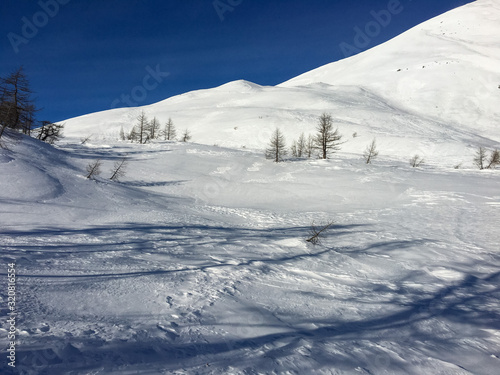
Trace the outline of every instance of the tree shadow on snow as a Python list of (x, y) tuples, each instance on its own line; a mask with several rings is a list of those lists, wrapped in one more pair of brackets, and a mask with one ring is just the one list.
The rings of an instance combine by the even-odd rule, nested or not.
[[(306, 363), (313, 363), (316, 369), (333, 368), (340, 370), (366, 369), (371, 372), (386, 368), (398, 373), (408, 372), (412, 367), (412, 362), (387, 353), (380, 345), (389, 343), (425, 354), (432, 350), (451, 352), (460, 346), (459, 341), (477, 338), (477, 332), (483, 330), (500, 330), (500, 272), (465, 274), (461, 279), (435, 286), (432, 291), (410, 290), (406, 284), (425, 272), (413, 269), (396, 281), (396, 288), (381, 290), (382, 286), (368, 284), (366, 294), (372, 294), (371, 303), (378, 306), (386, 304), (386, 309), (376, 309), (364, 317), (349, 318), (344, 316), (300, 317), (269, 320), (268, 315), (279, 317), (279, 312), (267, 310), (257, 303), (246, 311), (259, 317), (244, 325), (252, 337), (217, 336), (201, 338), (195, 342), (184, 342), (182, 336), (163, 330), (124, 341), (119, 339), (104, 341), (91, 333), (77, 337), (44, 337), (43, 345), (26, 339), (17, 352), (20, 372), (57, 375), (75, 371), (91, 371), (121, 368), (152, 373), (157, 370), (183, 370), (193, 373), (209, 373), (215, 368), (229, 366), (243, 370), (251, 368), (257, 371), (282, 370), (287, 358), (300, 357)], [(28, 240), (7, 247), (14, 254), (28, 257), (32, 260), (84, 256), (90, 252), (106, 252), (165, 255), (167, 259), (185, 261), (189, 266), (144, 271), (59, 274), (20, 272), (19, 279), (30, 278), (42, 281), (91, 283), (122, 278), (166, 276), (177, 273), (195, 272), (224, 267), (252, 268), (258, 265), (280, 265), (325, 257), (359, 255), (379, 252), (388, 253), (398, 249), (421, 247), (434, 242), (430, 239), (377, 242), (357, 248), (342, 249), (324, 246), (294, 248), (285, 253), (267, 253), (270, 248), (245, 248), (241, 243), (279, 244), (280, 240), (306, 237), (310, 227), (284, 227), (264, 229), (195, 225), (163, 226), (130, 223), (119, 227), (105, 226), (77, 229), (52, 229), (0, 231), (1, 236), (21, 237)], [(344, 235), (350, 236), (369, 230), (367, 225), (337, 225), (326, 235), (325, 244)], [(238, 253), (236, 249), (228, 253), (219, 252), (217, 261), (213, 260), (207, 246), (213, 250), (226, 246), (241, 247), (241, 258), (228, 258)], [(200, 320), (190, 328), (217, 327), (217, 323)], [(458, 324), (460, 333), (450, 328), (441, 332), (433, 327)], [(377, 293), (390, 292), (391, 298), (385, 302), (377, 301)], [(480, 361), (496, 361), (483, 351)], [(259, 334), (271, 326), (279, 333)], [(360, 296), (353, 296), (353, 302), (368, 303)], [(174, 248), (185, 248), (181, 255), (169, 251)], [(342, 303), (342, 296), (336, 296), (331, 303)], [(31, 237), (40, 243), (25, 246)], [(101, 240), (81, 242), (82, 238)]]
[[(412, 363), (390, 355), (376, 344), (389, 342), (399, 347), (418, 350), (417, 345), (451, 352), (459, 346), (458, 340), (468, 340), (469, 332), (461, 332), (457, 335), (443, 334), (426, 329), (423, 323), (435, 320), (465, 324), (470, 327), (482, 329), (500, 329), (500, 311), (483, 307), (500, 298), (500, 271), (481, 278), (468, 275), (462, 282), (443, 288), (431, 295), (416, 299), (399, 310), (359, 320), (312, 319), (317, 328), (302, 329), (287, 325), (286, 332), (260, 335), (249, 338), (236, 338), (216, 339), (185, 343), (170, 336), (163, 339), (159, 337), (138, 338), (130, 341), (114, 340), (106, 342), (91, 337), (53, 338), (42, 345), (21, 345), (18, 351), (19, 366), (21, 370), (25, 367), (40, 374), (65, 374), (69, 369), (81, 371), (131, 366), (146, 373), (155, 373), (154, 369), (195, 371), (192, 373), (210, 373), (210, 366), (230, 366), (241, 369), (251, 368), (257, 371), (285, 370), (282, 365), (287, 358), (298, 355), (305, 361), (312, 360), (317, 369), (326, 368), (351, 371), (355, 368), (381, 368), (399, 373), (407, 373), (412, 367)], [(366, 342), (373, 343), (372, 349), (361, 353), (359, 348)], [(247, 329), (267, 327), (267, 323), (263, 322)], [(295, 325), (300, 326), (307, 322), (298, 320)], [(256, 314), (262, 314), (262, 308), (258, 307)]]

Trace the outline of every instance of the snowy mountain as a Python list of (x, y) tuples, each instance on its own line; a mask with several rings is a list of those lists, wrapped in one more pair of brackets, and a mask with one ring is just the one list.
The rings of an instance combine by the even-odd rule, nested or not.
[(466, 162), (460, 159), (466, 154), (469, 160), (478, 144), (490, 147), (498, 146), (500, 141), (498, 104), (500, 100), (500, 4), (493, 0), (481, 0), (451, 11), (418, 26), (382, 45), (350, 58), (321, 67), (275, 87), (264, 87), (245, 81), (235, 81), (213, 89), (195, 91), (174, 97), (146, 107), (117, 109), (83, 116), (65, 121), (67, 136), (84, 136), (92, 134), (116, 139), (122, 125), (126, 132), (135, 124), (138, 114), (143, 108), (150, 117), (157, 116), (163, 124), (171, 116), (178, 129), (190, 128), (195, 142), (211, 145), (255, 149), (263, 149), (276, 126), (282, 129), (289, 143), (303, 132), (313, 133), (319, 115), (324, 112), (331, 113), (340, 131), (348, 140), (355, 131), (361, 137), (348, 141), (343, 151), (360, 155), (368, 141), (375, 137), (386, 155), (402, 159), (416, 153), (424, 155), (429, 161), (455, 163)]
[(454, 128), (480, 134), (500, 142), (498, 127), (500, 116), (498, 105), (500, 97), (500, 3), (495, 0), (480, 0), (443, 14), (410, 30), (388, 42), (363, 53), (341, 61), (324, 66), (283, 83), (280, 87), (310, 86), (319, 82), (336, 86), (357, 86), (365, 89), (389, 103), (413, 113), (417, 113), (422, 117), (442, 122)]
[[(500, 369), (500, 232), (500, 171), (473, 169), (472, 158), (477, 146), (496, 147), (500, 141), (494, 102), (498, 97), (499, 72), (498, 67), (499, 3), (481, 0), (440, 16), (373, 50), (315, 70), (275, 87), (264, 87), (242, 80), (211, 89), (188, 93), (142, 108), (117, 109), (66, 120), (66, 138), (53, 147), (28, 137), (2, 138), (5, 147), (0, 149), (0, 238), (3, 286), (0, 290), (0, 347), (5, 348), (0, 373), (30, 375), (137, 374), (214, 375), (285, 374), (289, 375), (426, 374), (492, 375)], [(313, 132), (319, 115), (329, 111), (347, 141), (331, 160), (297, 158), (278, 164), (265, 159), (262, 150), (277, 125), (290, 140), (303, 132)], [(141, 110), (166, 122), (170, 116), (179, 130), (190, 128), (195, 142), (158, 141), (142, 144), (118, 141), (119, 129), (130, 130)], [(360, 155), (375, 136), (381, 155), (368, 166)], [(110, 181), (112, 169), (126, 157), (126, 174), (118, 181)], [(86, 178), (88, 166), (100, 159), (102, 173), (93, 180)], [(407, 160), (417, 152), (427, 160), (420, 168), (412, 168)], [(306, 241), (313, 232), (331, 223), (315, 245)], [(93, 135), (84, 145), (78, 138)]]

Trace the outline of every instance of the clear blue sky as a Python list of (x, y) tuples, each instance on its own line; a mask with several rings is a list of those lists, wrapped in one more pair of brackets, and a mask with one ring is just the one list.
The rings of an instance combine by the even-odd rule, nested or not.
[[(363, 51), (383, 42), (426, 20), (471, 1), (457, 0), (399, 0), (370, 0), (164, 0), (1, 0), (0, 5), (0, 77), (23, 65), (35, 92), (37, 105), (43, 108), (37, 116), (40, 120), (60, 121), (72, 117), (115, 107), (150, 104), (192, 90), (214, 87), (238, 79), (244, 79), (263, 85), (275, 85), (307, 71), (346, 57), (340, 46), (344, 42)], [(364, 30), (368, 24), (372, 26), (366, 45), (355, 44), (356, 30)], [(391, 10), (396, 10), (390, 20), (382, 18), (377, 29), (373, 14)]]

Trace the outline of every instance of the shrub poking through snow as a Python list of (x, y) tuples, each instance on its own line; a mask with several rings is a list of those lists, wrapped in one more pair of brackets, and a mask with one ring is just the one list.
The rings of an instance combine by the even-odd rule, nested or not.
[(316, 227), (314, 223), (311, 225), (311, 229), (309, 235), (309, 236), (306, 240), (306, 242), (308, 242), (314, 245), (320, 244), (321, 240), (321, 235), (329, 228), (335, 223), (333, 221), (322, 227)]
[(410, 159), (410, 165), (415, 168), (418, 167), (419, 167), (424, 163), (424, 159), (422, 158), (417, 154)]
[(37, 129), (37, 139), (47, 143), (52, 144), (59, 140), (63, 135), (64, 124), (55, 124), (48, 121), (43, 121), (41, 127)]
[[(87, 135), (89, 136), (82, 137), (80, 140), (81, 144), (83, 145), (87, 143), (91, 139), (92, 135)], [(122, 126), (122, 130), (123, 132), (123, 128)]]
[(183, 134), (182, 137), (182, 141), (184, 142), (188, 142), (192, 137), (190, 131), (187, 129), (186, 129)]

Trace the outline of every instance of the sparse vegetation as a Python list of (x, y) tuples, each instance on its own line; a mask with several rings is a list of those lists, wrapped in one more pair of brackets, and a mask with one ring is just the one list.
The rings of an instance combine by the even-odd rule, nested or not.
[(283, 161), (283, 159), (287, 154), (286, 147), (285, 138), (280, 129), (276, 128), (272, 136), (268, 147), (265, 152), (266, 158), (273, 160), (277, 163)]
[(373, 140), (369, 146), (367, 146), (367, 147), (363, 154), (363, 158), (365, 159), (366, 163), (366, 164), (370, 164), (372, 161), (372, 160), (376, 158), (379, 154), (378, 150), (376, 148), (376, 141), (374, 138)]
[(414, 168), (419, 167), (424, 163), (424, 159), (419, 156), (420, 155), (416, 154), (410, 160), (410, 165)]
[(479, 147), (473, 160), (474, 165), (476, 165), (480, 170), (487, 169), (493, 169), (500, 165), (500, 153), (498, 149), (493, 150), (488, 158), (487, 154), (487, 150), (483, 147)]
[(111, 172), (112, 174), (110, 178), (110, 180), (114, 181), (118, 181), (119, 179), (125, 175), (126, 171), (127, 162), (127, 158), (123, 156), (123, 158), (115, 162), (113, 168)]
[(55, 124), (48, 121), (43, 121), (41, 127), (36, 130), (37, 135), (37, 139), (47, 143), (52, 144), (59, 140), (63, 136), (62, 133), (64, 128), (64, 124)]
[(87, 173), (86, 178), (89, 179), (94, 179), (101, 174), (101, 169), (102, 163), (100, 159), (98, 159), (96, 160), (88, 165), (87, 165), (86, 169)]
[(188, 142), (192, 137), (190, 131), (187, 129), (186, 129), (183, 134), (182, 137), (182, 142)]
[(496, 166), (500, 165), (500, 153), (497, 149), (493, 151), (492, 152), (489, 159), (488, 160), (488, 164), (486, 168), (487, 169), (491, 169), (496, 168)]
[(36, 126), (35, 121), (35, 114), (37, 110), (32, 99), (32, 91), (27, 77), (24, 72), (23, 67), (21, 67), (5, 78), (0, 77), (0, 139), (8, 128), (30, 135), (32, 129)]
[(144, 111), (142, 111), (137, 118), (137, 123), (132, 129), (130, 133), (128, 138), (132, 141), (136, 141), (141, 144), (146, 143), (149, 139), (149, 123), (146, 115)]
[[(83, 145), (87, 143), (91, 139), (92, 135), (87, 135), (89, 136), (82, 137), (80, 140), (81, 144)], [(122, 130), (123, 132), (123, 127)]]
[(171, 118), (169, 118), (167, 123), (165, 125), (164, 132), (163, 130), (164, 140), (175, 140), (176, 136), (177, 136), (176, 131), (176, 129), (173, 122)]
[(326, 159), (333, 153), (337, 152), (340, 148), (342, 136), (338, 131), (338, 129), (333, 130), (333, 120), (331, 115), (324, 113), (320, 118), (317, 127), (317, 134), (314, 140), (314, 147), (319, 150), (321, 159)]
[(328, 224), (318, 228), (314, 223), (311, 226), (309, 236), (306, 240), (306, 242), (308, 242), (314, 245), (320, 244), (321, 240), (321, 235), (329, 228), (335, 223), (333, 221), (329, 223)]
[(150, 122), (148, 128), (148, 133), (149, 139), (155, 139), (159, 137), (160, 133), (160, 123), (156, 117), (154, 117)]
[(484, 165), (486, 161), (486, 149), (483, 147), (479, 147), (473, 160), (474, 164), (475, 165), (481, 170), (485, 169), (484, 168)]
[(123, 127), (124, 126), (121, 126), (119, 136), (120, 140), (125, 141), (126, 139), (125, 133)]

